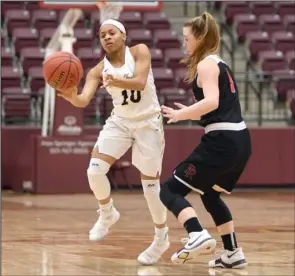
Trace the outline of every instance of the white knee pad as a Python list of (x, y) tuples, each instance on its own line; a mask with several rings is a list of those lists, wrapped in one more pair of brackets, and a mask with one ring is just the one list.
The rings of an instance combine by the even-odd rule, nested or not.
[(165, 206), (162, 203), (159, 196), (160, 191), (160, 187), (159, 180), (142, 180), (142, 184), (145, 197), (151, 214), (153, 219), (154, 224), (162, 224), (166, 222), (167, 216), (167, 210)]
[(100, 159), (96, 158), (91, 158), (87, 172), (88, 179), (90, 188), (93, 192), (98, 200), (103, 200), (109, 197), (111, 189), (109, 181), (106, 175), (110, 169), (110, 165), (106, 162)]

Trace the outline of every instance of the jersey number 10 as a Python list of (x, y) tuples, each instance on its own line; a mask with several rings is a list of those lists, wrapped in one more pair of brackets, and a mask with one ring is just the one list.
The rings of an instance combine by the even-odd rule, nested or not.
[(122, 105), (128, 105), (128, 100), (129, 98), (131, 102), (136, 103), (140, 102), (141, 98), (141, 91), (130, 90), (131, 96), (130, 94), (130, 98), (128, 94), (129, 91), (125, 90), (122, 91), (123, 100)]

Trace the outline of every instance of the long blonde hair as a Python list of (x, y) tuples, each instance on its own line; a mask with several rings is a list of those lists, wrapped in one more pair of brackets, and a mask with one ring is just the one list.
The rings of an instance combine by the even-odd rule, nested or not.
[(220, 40), (220, 36), (219, 27), (217, 23), (211, 14), (206, 12), (201, 16), (196, 17), (185, 22), (184, 27), (190, 27), (193, 35), (200, 41), (198, 46), (193, 55), (182, 58), (181, 63), (187, 64), (188, 71), (184, 82), (191, 83), (194, 79), (197, 72), (197, 65), (203, 58), (209, 54), (215, 54), (219, 52)]

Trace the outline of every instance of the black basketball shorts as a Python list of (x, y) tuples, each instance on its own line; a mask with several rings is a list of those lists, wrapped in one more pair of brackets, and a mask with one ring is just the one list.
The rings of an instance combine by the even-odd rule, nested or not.
[(233, 190), (242, 174), (251, 154), (251, 141), (248, 129), (246, 129), (239, 131), (233, 131), (225, 130), (211, 131), (203, 136), (200, 143), (188, 157), (176, 167), (173, 174), (176, 179), (193, 190), (203, 194), (211, 190), (214, 185), (219, 186), (224, 192), (229, 193)]

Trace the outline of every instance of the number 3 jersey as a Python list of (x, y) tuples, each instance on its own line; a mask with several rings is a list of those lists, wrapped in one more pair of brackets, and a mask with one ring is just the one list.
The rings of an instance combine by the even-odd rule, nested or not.
[[(117, 87), (107, 87), (106, 89), (108, 93), (112, 96), (114, 109), (113, 110), (113, 114), (118, 117), (130, 119), (135, 119), (139, 120), (161, 111), (156, 92), (156, 88), (154, 83), (154, 79), (151, 67), (147, 79), (146, 85), (143, 91), (131, 90), (124, 89)], [(104, 65), (103, 72), (105, 73), (124, 78), (129, 79), (133, 78), (135, 74), (135, 62), (134, 58), (131, 53), (129, 47), (126, 46), (125, 55), (125, 63), (122, 67), (118, 68), (114, 67), (109, 61), (105, 55), (104, 60)]]

